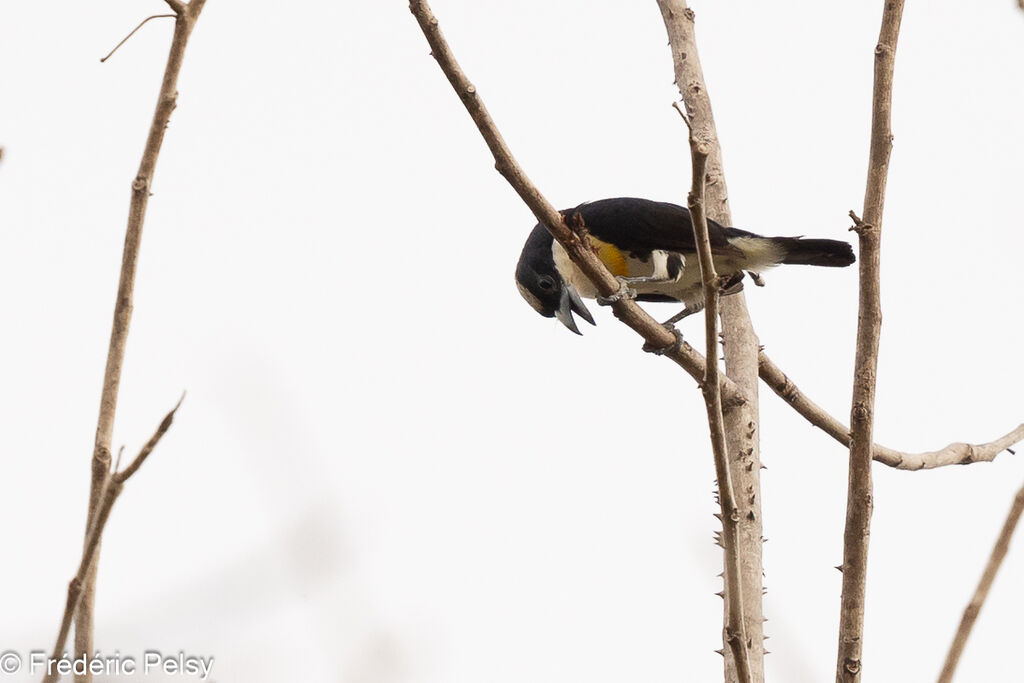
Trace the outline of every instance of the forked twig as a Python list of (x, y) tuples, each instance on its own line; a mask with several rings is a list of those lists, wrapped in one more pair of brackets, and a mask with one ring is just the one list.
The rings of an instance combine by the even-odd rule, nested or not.
[[(170, 427), (185, 394), (164, 418), (153, 435), (139, 453), (124, 470), (111, 472), (97, 507), (94, 512), (86, 537), (83, 551), (76, 574), (69, 583), (66, 603), (57, 638), (49, 662), (54, 662), (62, 656), (75, 614), (83, 595), (87, 579), (93, 572), (94, 564), (104, 529), (114, 503), (122, 491), (125, 483), (136, 472), (153, 450)], [(60, 675), (56, 666), (49, 664), (43, 679), (43, 683), (52, 683), (58, 679)], [(87, 653), (86, 657), (91, 657), (93, 653)]]

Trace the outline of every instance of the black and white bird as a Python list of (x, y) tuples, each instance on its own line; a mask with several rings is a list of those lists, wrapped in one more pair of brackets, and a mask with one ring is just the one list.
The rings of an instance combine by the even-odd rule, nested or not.
[[(612, 274), (620, 278), (635, 292), (637, 301), (678, 301), (686, 307), (672, 322), (703, 308), (703, 294), (689, 209), (674, 204), (635, 198), (613, 198), (585, 203), (562, 212), (567, 217), (579, 212), (595, 252)], [(732, 227), (725, 227), (709, 219), (707, 223), (716, 272), (725, 282), (721, 293), (728, 294), (741, 290), (744, 272), (756, 273), (779, 264), (796, 264), (831, 267), (844, 267), (856, 262), (850, 243), (838, 240), (795, 237), (766, 237)], [(516, 269), (516, 282), (522, 296), (537, 312), (546, 317), (555, 317), (573, 332), (580, 334), (573, 316), (574, 312), (592, 325), (596, 323), (581, 298), (595, 298), (598, 294), (586, 276), (573, 264), (565, 250), (539, 223), (527, 239)]]

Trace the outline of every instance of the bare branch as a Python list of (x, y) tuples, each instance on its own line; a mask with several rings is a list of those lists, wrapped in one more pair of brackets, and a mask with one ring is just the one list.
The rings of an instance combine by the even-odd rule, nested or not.
[(156, 18), (174, 18), (178, 15), (172, 14), (161, 14), (159, 15), (153, 15), (148, 17), (141, 22), (105, 56), (99, 60), (102, 64), (106, 61), (125, 43), (144, 25), (149, 21)]
[[(919, 453), (903, 452), (877, 444), (872, 446), (872, 457), (874, 461), (897, 469), (910, 470), (930, 469), (951, 465), (961, 465), (994, 460), (998, 454), (1024, 439), (1024, 423), (1005, 435), (985, 444), (952, 443), (939, 450)], [(778, 395), (813, 425), (819, 428), (845, 446), (850, 447), (850, 429), (807, 397), (762, 350), (759, 357), (759, 373), (762, 380)]]
[(938, 679), (938, 683), (951, 683), (958, 662), (974, 624), (986, 599), (995, 577), (1008, 550), (1009, 544), (1024, 509), (1024, 486), (1016, 494), (982, 576), (971, 600), (967, 605)]
[[(122, 368), (133, 305), (133, 292), (143, 225), (154, 172), (166, 129), (177, 98), (177, 81), (188, 39), (206, 0), (193, 0), (186, 5), (178, 0), (166, 0), (176, 14), (175, 27), (155, 111), (150, 126), (138, 172), (131, 183), (131, 196), (120, 275), (102, 389), (94, 444), (87, 530), (94, 525), (95, 515), (101, 504), (100, 496), (108, 487), (112, 435)], [(93, 652), (92, 631), (95, 576), (91, 571), (84, 579), (81, 598), (75, 620), (75, 656)], [(92, 680), (89, 673), (75, 678), (86, 683)]]
[[(753, 330), (742, 293), (722, 298), (720, 304), (726, 374), (737, 386), (746, 400), (742, 403), (725, 404), (723, 414), (731, 475), (739, 513), (738, 536), (745, 631), (747, 635), (751, 677), (755, 682), (763, 680), (763, 611), (762, 520), (761, 516), (757, 358), (759, 343)], [(695, 32), (695, 16), (684, 0), (658, 0), (670, 44), (676, 82), (685, 107), (684, 119), (694, 136), (708, 146), (707, 167), (704, 172), (706, 214), (724, 225), (732, 225), (722, 160), (710, 99), (701, 66)], [(741, 680), (729, 647), (724, 660), (726, 681)], [(724, 609), (727, 621), (732, 607), (727, 594)], [(726, 576), (732, 571), (730, 564), (725, 565)]]
[[(73, 619), (84, 595), (84, 587), (89, 577), (95, 575), (95, 563), (99, 550), (101, 538), (114, 503), (123, 490), (124, 483), (136, 472), (171, 425), (175, 413), (180, 406), (184, 394), (171, 411), (164, 417), (153, 436), (123, 472), (113, 472), (99, 498), (99, 506), (93, 510), (92, 521), (86, 535), (83, 551), (76, 574), (69, 583), (66, 604), (58, 634), (51, 656), (51, 661), (59, 659), (64, 652)], [(52, 683), (60, 677), (57, 668), (48, 666), (48, 672), (43, 679), (43, 683)], [(91, 651), (86, 655), (92, 657)]]
[(879, 40), (875, 50), (873, 105), (869, 162), (864, 204), (864, 222), (856, 218), (860, 245), (859, 277), (860, 287), (851, 423), (848, 497), (845, 531), (842, 590), (836, 683), (857, 683), (861, 680), (863, 635), (869, 533), (872, 508), (872, 485), (871, 472), (877, 363), (881, 322), (879, 275), (880, 233), (892, 137), (890, 126), (894, 61), (904, 0), (885, 0)]
[(708, 147), (694, 136), (694, 128), (689, 125), (692, 166), (692, 186), (688, 200), (705, 300), (705, 352), (706, 364), (705, 379), (701, 386), (706, 406), (717, 480), (723, 530), (721, 539), (727, 569), (724, 573), (727, 615), (724, 638), (732, 653), (738, 680), (742, 683), (752, 682), (743, 611), (743, 585), (741, 579), (741, 562), (738, 533), (740, 515), (736, 502), (726, 441), (717, 358), (719, 299), (719, 284), (714, 265), (704, 207), (704, 182)]

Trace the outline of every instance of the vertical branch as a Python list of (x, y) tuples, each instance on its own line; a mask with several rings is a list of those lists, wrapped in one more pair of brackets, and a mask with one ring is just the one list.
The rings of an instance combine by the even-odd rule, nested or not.
[(891, 126), (892, 89), (895, 54), (904, 0), (885, 0), (879, 39), (875, 52), (873, 102), (869, 162), (862, 221), (852, 214), (860, 246), (859, 273), (859, 307), (852, 403), (848, 495), (844, 542), (843, 576), (836, 681), (844, 683), (855, 683), (861, 680), (863, 630), (869, 533), (873, 502), (871, 472), (877, 361), (881, 323), (879, 272), (881, 225), (892, 137)]
[[(730, 470), (738, 516), (737, 530), (743, 603), (742, 609), (752, 681), (763, 681), (763, 607), (762, 528), (760, 498), (760, 468), (758, 434), (758, 359), (759, 343), (751, 325), (742, 293), (721, 299), (721, 307), (726, 375), (739, 387), (747, 400), (741, 404), (726, 404), (723, 414)], [(699, 58), (694, 29), (694, 14), (684, 0), (658, 0), (670, 43), (676, 81), (686, 108), (693, 134), (707, 146), (708, 158), (705, 173), (707, 215), (725, 225), (732, 225), (720, 149), (709, 98)], [(740, 681), (731, 648), (725, 648), (726, 681)], [(727, 590), (724, 609), (727, 621), (732, 610), (731, 599)], [(735, 569), (727, 564), (725, 568), (726, 586)]]
[(937, 683), (951, 683), (960, 657), (1001, 564), (1008, 550), (1010, 541), (1024, 509), (1024, 486), (1016, 494), (1014, 500), (978, 585), (971, 600), (966, 607)]
[[(154, 171), (170, 116), (176, 105), (177, 93), (176, 85), (188, 39), (206, 0), (193, 0), (187, 4), (177, 0), (165, 0), (176, 15), (174, 33), (155, 109), (138, 171), (131, 184), (131, 197), (118, 287), (104, 375), (94, 444), (86, 535), (94, 524), (96, 514), (110, 479), (111, 443), (120, 381), (133, 305), (133, 293), (143, 226)], [(93, 653), (93, 612), (97, 547), (82, 586), (82, 594), (75, 616), (75, 656)], [(91, 680), (91, 673), (77, 679), (87, 682)]]
[(706, 354), (705, 376), (701, 386), (707, 412), (720, 501), (725, 572), (726, 616), (724, 639), (732, 654), (738, 680), (742, 683), (751, 683), (750, 661), (743, 615), (743, 601), (738, 530), (739, 516), (730, 469), (725, 433), (717, 356), (719, 301), (719, 283), (713, 260), (704, 206), (704, 181), (709, 147), (695, 137), (691, 128), (690, 141), (692, 168), (692, 185), (688, 199), (705, 301), (705, 320)]

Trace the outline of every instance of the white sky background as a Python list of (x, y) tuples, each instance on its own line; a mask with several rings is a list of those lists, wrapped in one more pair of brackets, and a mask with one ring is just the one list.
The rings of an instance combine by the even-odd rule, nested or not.
[[(720, 678), (720, 553), (713, 544), (712, 466), (699, 390), (670, 363), (640, 352), (641, 339), (593, 305), (599, 325), (578, 338), (522, 303), (511, 275), (534, 218), (495, 171), (484, 144), (439, 70), (404, 2), (274, 4), (209, 0), (189, 46), (146, 223), (115, 441), (134, 454), (184, 388), (189, 394), (170, 433), (116, 504), (102, 550), (96, 643), (107, 653), (139, 654), (148, 648), (216, 656), (215, 680), (390, 682), (714, 681)], [(91, 446), (129, 197), (173, 28), (169, 19), (150, 22), (105, 65), (97, 60), (147, 14), (167, 11), (161, 2), (17, 3), (0, 20), (0, 292), (6, 330), (0, 362), (0, 514), (5, 552), (0, 587), (0, 651), (50, 648), (81, 543)], [(1024, 420), (1020, 262), (1024, 171), (1024, 17), (1012, 1), (973, 3), (909, 2), (897, 53), (892, 158), (883, 244), (883, 327), (876, 440), (896, 448), (930, 450), (955, 440), (988, 441)], [(689, 163), (662, 19), (652, 2), (434, 0), (441, 27), (526, 171), (558, 207), (621, 194), (682, 202), (689, 183)], [(848, 209), (861, 209), (868, 147), (872, 58), (882, 3), (748, 2), (696, 3), (701, 57), (713, 100), (736, 225), (756, 232), (850, 239)], [(1024, 471), (1020, 456), (1003, 455), (994, 463), (908, 474), (876, 466), (864, 675), (875, 681), (932, 681)], [(789, 683), (830, 680), (835, 662), (847, 453), (762, 387), (768, 678)], [(812, 398), (847, 419), (856, 315), (856, 271), (791, 267), (766, 273), (767, 287), (746, 292), (754, 324), (769, 353)], [(994, 680), (1019, 646), (1024, 543), (1012, 547), (962, 661), (960, 681)], [(701, 324), (692, 319), (683, 331), (699, 346)]]

